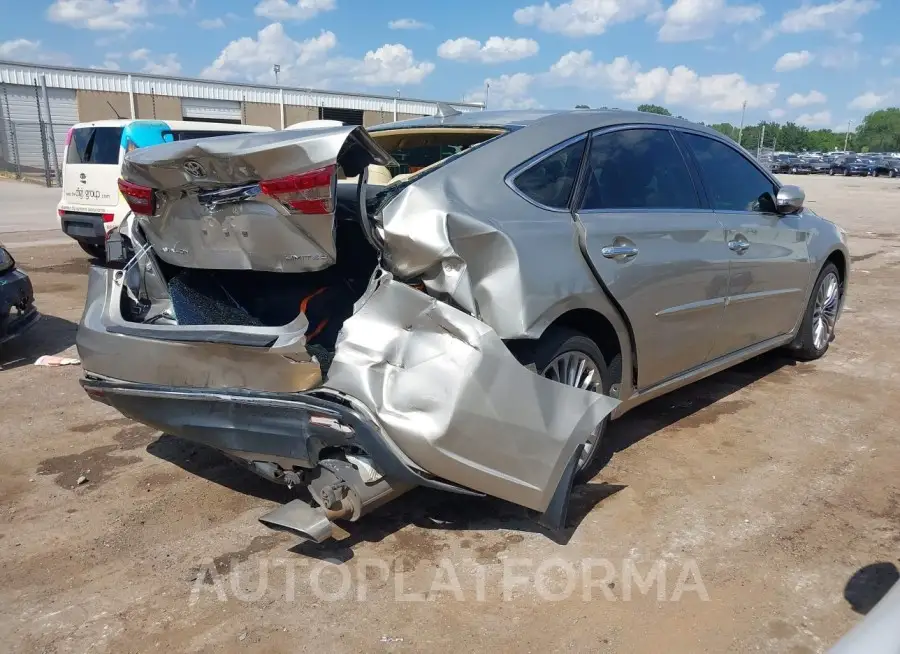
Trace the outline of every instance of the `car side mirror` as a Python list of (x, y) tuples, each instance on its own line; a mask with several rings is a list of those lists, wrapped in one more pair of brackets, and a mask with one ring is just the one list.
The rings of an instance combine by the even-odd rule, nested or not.
[(803, 209), (805, 200), (805, 193), (800, 187), (793, 185), (787, 185), (780, 188), (776, 197), (776, 203), (777, 211), (782, 214), (789, 214), (797, 212)]

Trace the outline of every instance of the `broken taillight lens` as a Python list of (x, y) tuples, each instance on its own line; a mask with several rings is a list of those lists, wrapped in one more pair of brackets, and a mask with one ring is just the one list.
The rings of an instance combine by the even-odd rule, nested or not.
[(118, 181), (118, 187), (132, 211), (136, 214), (152, 216), (155, 212), (155, 195), (153, 189), (132, 183), (120, 178)]
[(336, 177), (336, 164), (304, 173), (271, 180), (260, 181), (259, 185), (261, 193), (276, 199), (289, 209), (306, 214), (330, 214), (334, 212), (334, 189)]

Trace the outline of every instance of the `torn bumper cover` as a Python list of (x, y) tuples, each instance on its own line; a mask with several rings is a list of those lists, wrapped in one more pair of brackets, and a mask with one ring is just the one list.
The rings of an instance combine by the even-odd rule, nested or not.
[[(132, 373), (120, 367), (114, 377), (103, 339), (121, 340), (122, 336), (108, 334), (106, 325), (87, 311), (77, 336), (87, 375), (82, 384), (92, 397), (113, 406), (127, 416), (168, 433), (212, 446), (249, 462), (271, 461), (308, 468), (318, 464), (320, 451), (328, 447), (359, 447), (372, 458), (377, 468), (393, 484), (425, 485), (451, 490), (488, 494), (544, 513), (562, 488), (566, 493), (581, 444), (618, 403), (615, 399), (549, 381), (520, 365), (494, 331), (480, 321), (385, 275), (376, 278), (343, 327), (326, 383), (316, 390), (298, 393), (185, 387), (170, 376), (162, 383), (146, 378), (135, 384)], [(212, 344), (172, 343), (131, 335), (129, 347), (182, 347), (181, 356)], [(247, 347), (247, 356), (265, 360), (268, 348)], [(103, 283), (95, 272), (91, 286)], [(190, 359), (201, 366), (201, 355)]]

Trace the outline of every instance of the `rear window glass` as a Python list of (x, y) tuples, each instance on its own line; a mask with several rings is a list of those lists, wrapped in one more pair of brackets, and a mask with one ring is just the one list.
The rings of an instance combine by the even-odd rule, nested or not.
[(66, 162), (70, 164), (96, 164), (117, 165), (119, 161), (119, 153), (123, 129), (119, 127), (90, 127), (73, 130), (68, 149)]

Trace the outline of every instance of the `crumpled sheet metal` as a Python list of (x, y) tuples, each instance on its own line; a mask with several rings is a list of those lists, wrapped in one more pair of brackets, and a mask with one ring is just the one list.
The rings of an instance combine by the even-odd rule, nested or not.
[(480, 321), (385, 275), (375, 279), (353, 314), (344, 324), (325, 386), (357, 398), (376, 416), (386, 434), (415, 464), (434, 475), (469, 488), (540, 511), (545, 511), (575, 450), (619, 402), (615, 399), (550, 381), (521, 366), (494, 331)]
[[(128, 181), (156, 189), (157, 212), (155, 216), (141, 216), (141, 225), (159, 257), (170, 264), (187, 268), (250, 270), (294, 273), (320, 271), (333, 265), (336, 260), (334, 214), (309, 215), (288, 211), (278, 201), (258, 193), (257, 182), (299, 174), (338, 163), (347, 173), (362, 170), (371, 163), (389, 163), (393, 159), (360, 127), (345, 126), (296, 131), (251, 133), (163, 144), (129, 153), (123, 162), (122, 177)], [(189, 162), (196, 164), (189, 173), (185, 164)]]
[(456, 199), (452, 177), (446, 177), (439, 191), (432, 190), (424, 180), (406, 188), (375, 217), (382, 227), (385, 253), (385, 267), (401, 279), (421, 278), (434, 297), (450, 297), (457, 306), (488, 324), (504, 336), (525, 335), (534, 316), (526, 315), (526, 290), (531, 275), (543, 274), (538, 252), (534, 253), (533, 262), (524, 265), (515, 244), (509, 235), (490, 222), (489, 218), (477, 218), (468, 211), (465, 203)]
[[(340, 159), (348, 175), (359, 173), (361, 169), (370, 163), (386, 165), (394, 160), (360, 126), (342, 126), (298, 131), (294, 130), (238, 134), (204, 139), (172, 142), (130, 152), (125, 156), (122, 167), (122, 177), (128, 181), (157, 189), (172, 190), (204, 183), (239, 185), (298, 174), (336, 163)], [(194, 177), (183, 168), (186, 161), (199, 163), (205, 174)]]

